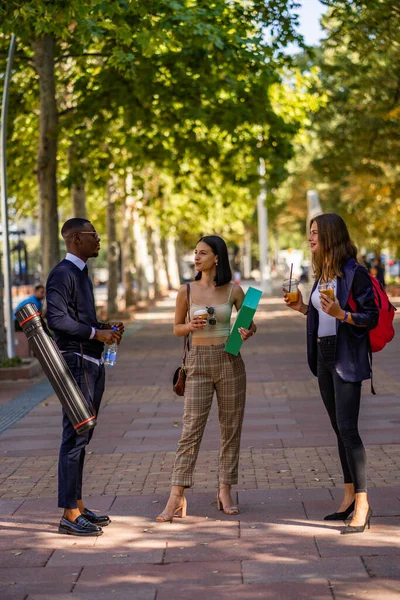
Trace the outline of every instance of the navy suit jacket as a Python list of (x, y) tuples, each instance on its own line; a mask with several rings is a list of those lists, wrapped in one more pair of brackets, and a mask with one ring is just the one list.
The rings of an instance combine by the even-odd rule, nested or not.
[[(344, 381), (356, 382), (371, 378), (371, 366), (369, 357), (370, 347), (368, 332), (377, 326), (379, 313), (374, 300), (374, 294), (370, 278), (366, 269), (360, 265), (353, 259), (348, 259), (342, 267), (343, 277), (338, 277), (336, 294), (341, 308), (352, 313), (353, 322), (359, 325), (364, 325), (364, 327), (358, 327), (341, 322), (336, 318), (337, 337), (336, 344), (335, 367), (337, 373)], [(318, 312), (312, 304), (310, 299), (307, 317), (307, 344), (308, 364), (313, 374), (317, 376), (317, 354), (318, 350), (317, 343), (319, 318)], [(350, 292), (351, 290), (358, 312), (353, 312), (348, 304)], [(316, 280), (313, 287), (312, 294), (318, 284)]]

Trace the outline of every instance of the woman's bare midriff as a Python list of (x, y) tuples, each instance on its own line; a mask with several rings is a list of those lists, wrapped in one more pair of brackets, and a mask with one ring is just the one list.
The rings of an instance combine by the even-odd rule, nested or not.
[(222, 336), (224, 337), (197, 338), (199, 339), (193, 338), (192, 339), (192, 346), (204, 346), (219, 345), (223, 344), (227, 341), (228, 337), (229, 336)]

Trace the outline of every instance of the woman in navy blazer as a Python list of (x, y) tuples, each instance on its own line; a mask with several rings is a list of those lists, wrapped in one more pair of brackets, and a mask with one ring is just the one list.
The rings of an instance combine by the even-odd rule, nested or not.
[[(344, 477), (344, 499), (337, 512), (326, 516), (325, 520), (344, 520), (354, 512), (351, 523), (340, 533), (354, 533), (363, 532), (372, 515), (367, 496), (366, 477), (366, 456), (364, 447), (358, 431), (358, 422), (362, 381), (371, 378), (370, 349), (368, 331), (376, 327), (378, 320), (378, 310), (375, 303), (373, 289), (367, 270), (356, 262), (357, 250), (350, 238), (346, 224), (338, 214), (330, 213), (316, 216), (310, 223), (309, 241), (316, 279), (311, 293), (309, 306), (304, 303), (300, 292), (296, 302), (289, 302), (286, 295), (285, 300), (287, 305), (307, 316), (307, 350), (309, 366), (313, 374), (317, 376), (321, 395), (337, 437), (339, 453)], [(319, 282), (330, 282), (335, 292), (334, 300), (318, 291)], [(355, 302), (358, 312), (352, 311), (349, 305), (350, 292)]]

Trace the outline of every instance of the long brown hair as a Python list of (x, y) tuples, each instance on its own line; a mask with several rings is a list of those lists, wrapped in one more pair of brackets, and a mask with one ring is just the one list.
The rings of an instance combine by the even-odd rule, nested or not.
[(312, 258), (316, 279), (330, 280), (343, 275), (342, 268), (344, 262), (350, 258), (356, 259), (357, 255), (357, 249), (350, 237), (348, 229), (345, 222), (338, 214), (332, 213), (327, 213), (315, 217), (310, 222), (310, 230), (314, 221), (318, 226), (318, 240), (319, 248)]

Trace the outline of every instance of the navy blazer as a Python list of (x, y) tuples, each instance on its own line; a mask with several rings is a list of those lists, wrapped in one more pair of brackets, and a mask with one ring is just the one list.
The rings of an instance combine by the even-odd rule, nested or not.
[[(353, 382), (362, 381), (371, 377), (371, 366), (369, 358), (370, 346), (368, 332), (377, 326), (379, 313), (374, 300), (374, 294), (370, 278), (366, 269), (360, 265), (353, 259), (348, 259), (342, 267), (343, 277), (338, 277), (336, 294), (341, 308), (352, 313), (353, 322), (359, 325), (365, 325), (365, 327), (358, 327), (341, 322), (336, 318), (337, 338), (336, 345), (335, 366), (336, 372), (344, 381)], [(310, 297), (307, 319), (307, 344), (308, 364), (313, 374), (317, 376), (317, 354), (318, 350), (317, 343), (319, 317), (318, 312), (312, 304)], [(348, 304), (350, 292), (351, 290), (358, 312), (353, 312)], [(319, 282), (315, 281), (311, 295)]]

